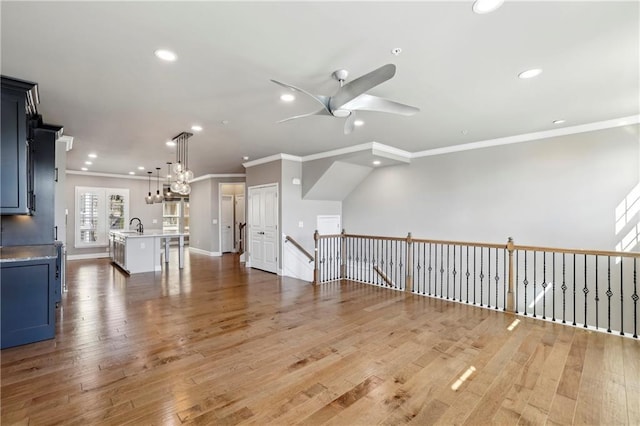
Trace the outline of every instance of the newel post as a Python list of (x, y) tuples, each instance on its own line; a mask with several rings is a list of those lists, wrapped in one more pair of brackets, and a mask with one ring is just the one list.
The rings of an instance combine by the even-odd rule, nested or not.
[(508, 252), (508, 287), (507, 302), (506, 311), (511, 312), (515, 312), (515, 302), (514, 295), (515, 297), (514, 288), (514, 264), (513, 260), (514, 246), (513, 238), (509, 236), (506, 248), (507, 248)]
[(313, 282), (314, 286), (319, 284), (319, 272), (318, 251), (318, 247), (319, 235), (318, 230), (315, 230), (314, 235), (314, 263)]
[(407, 244), (406, 253), (406, 269), (405, 292), (413, 292), (413, 247), (412, 236), (411, 232), (409, 232), (406, 239)]
[(341, 280), (346, 279), (346, 234), (345, 229), (342, 229), (340, 241), (341, 241), (340, 256), (340, 278)]

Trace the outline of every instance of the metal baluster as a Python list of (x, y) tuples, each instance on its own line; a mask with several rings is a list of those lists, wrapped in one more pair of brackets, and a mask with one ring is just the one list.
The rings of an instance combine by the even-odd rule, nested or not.
[(456, 247), (454, 244), (453, 249), (453, 269), (452, 273), (453, 279), (452, 278), (453, 286), (453, 295), (452, 300), (456, 300), (455, 287), (457, 271), (456, 270)]
[(546, 289), (548, 285), (546, 279), (546, 253), (548, 252), (543, 252), (543, 281), (541, 285), (543, 289), (543, 311), (542, 318), (546, 320)]
[(555, 314), (555, 302), (556, 296), (555, 287), (556, 265), (555, 261), (556, 255), (555, 253), (552, 253), (552, 321), (556, 321)]
[(637, 276), (636, 262), (637, 258), (634, 257), (633, 278), (634, 292), (632, 296), (632, 298), (634, 305), (634, 316), (633, 314), (634, 322), (634, 332), (633, 336), (634, 338), (638, 338), (637, 331), (637, 325), (638, 321), (637, 316), (637, 304), (639, 297), (637, 291), (637, 282), (636, 278)]
[(432, 265), (432, 243), (429, 243), (429, 252), (428, 256), (429, 260), (428, 273), (429, 271), (428, 284), (428, 295), (431, 295), (431, 283)]
[(463, 246), (461, 245), (459, 246), (460, 256), (460, 273), (459, 292), (459, 301), (462, 302), (462, 284), (463, 278), (462, 274), (463, 266), (463, 257), (462, 250)]
[[(528, 274), (527, 267), (527, 252), (525, 249), (524, 254), (524, 282), (523, 280), (524, 288), (524, 314), (526, 317), (527, 313), (527, 289), (528, 285), (527, 272)], [(535, 260), (535, 255), (534, 258)]]
[(608, 325), (607, 326), (607, 332), (611, 332), (611, 298), (613, 294), (611, 290), (611, 259), (609, 255), (607, 258), (608, 267), (607, 278), (608, 284), (608, 288), (606, 294), (608, 299), (607, 320)]
[(515, 278), (515, 283), (516, 283), (514, 291), (515, 291), (515, 305), (514, 309), (516, 313), (518, 313), (519, 287), (520, 287), (519, 282), (519, 271), (520, 267), (519, 262), (519, 254), (520, 250), (515, 250), (516, 263)]
[(440, 273), (441, 277), (440, 284), (440, 297), (444, 299), (444, 293), (443, 289), (444, 281), (443, 277), (444, 271), (444, 245), (441, 244), (440, 247), (441, 248), (440, 257), (441, 261), (440, 266)]
[(587, 328), (588, 319), (587, 310), (587, 296), (589, 292), (587, 285), (587, 256), (585, 253), (584, 258), (584, 285), (583, 289), (584, 297), (584, 328)]
[(574, 252), (573, 257), (573, 309), (573, 321), (572, 325), (576, 326), (576, 256)]
[(499, 285), (499, 275), (498, 273), (499, 265), (498, 261), (499, 251), (497, 247), (495, 250), (495, 259), (496, 263), (495, 268), (496, 272), (495, 281), (496, 286), (495, 287), (495, 308), (498, 309), (499, 307), (498, 305), (499, 293), (498, 289)]
[(508, 289), (507, 288), (508, 283), (507, 282), (507, 250), (503, 250), (503, 311), (507, 311), (507, 306), (506, 297)]
[(484, 270), (483, 251), (483, 247), (480, 247), (480, 264), (481, 262), (480, 269), (480, 306), (483, 306), (483, 288)]
[(595, 258), (595, 325), (596, 331), (599, 327), (599, 307), (598, 280), (598, 255), (596, 255)]
[(620, 256), (620, 322), (621, 320), (620, 327), (620, 335), (624, 336), (624, 319), (623, 310), (624, 306), (623, 289), (623, 264), (624, 258)]
[(423, 265), (422, 272), (422, 295), (426, 294), (426, 270), (427, 272), (426, 263), (426, 244), (422, 242), (422, 261)]
[(449, 300), (449, 254), (450, 244), (447, 244), (447, 300)]
[(566, 283), (566, 270), (565, 253), (563, 253), (562, 256), (562, 284), (561, 288), (563, 293), (563, 324), (566, 323), (566, 292), (567, 288)]
[(487, 280), (487, 293), (486, 291), (487, 298), (486, 308), (491, 308), (490, 302), (491, 296), (491, 283), (493, 276), (492, 278), (491, 271), (491, 249), (490, 247), (486, 247), (487, 253), (487, 275), (486, 273), (485, 277)]
[(469, 303), (469, 278), (470, 274), (469, 269), (469, 246), (466, 246), (466, 296), (466, 303)]
[(434, 296), (438, 296), (437, 285), (437, 275), (438, 255), (438, 245), (434, 243), (434, 250), (435, 254), (434, 259), (434, 285), (433, 294)]
[(473, 285), (473, 302), (474, 306), (476, 303), (476, 248), (474, 245), (474, 251), (473, 249), (474, 257), (473, 276), (474, 276)]
[(533, 296), (532, 294), (533, 302), (533, 317), (536, 318), (536, 302), (537, 296), (536, 292), (537, 292), (536, 286), (537, 274), (537, 252), (533, 250)]

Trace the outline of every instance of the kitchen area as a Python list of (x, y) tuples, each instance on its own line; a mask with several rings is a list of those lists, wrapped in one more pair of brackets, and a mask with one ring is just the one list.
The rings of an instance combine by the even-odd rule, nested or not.
[[(63, 307), (67, 259), (93, 259), (109, 257), (115, 270), (127, 275), (146, 272), (157, 272), (168, 266), (170, 255), (177, 256), (178, 268), (183, 268), (185, 260), (184, 246), (189, 242), (189, 196), (171, 190), (170, 185), (157, 183), (162, 193), (149, 203), (148, 179), (126, 179), (75, 174), (66, 170), (66, 154), (72, 148), (73, 138), (63, 134), (63, 126), (46, 123), (38, 110), (40, 95), (37, 83), (2, 76), (2, 130), (0, 212), (0, 295), (1, 311), (0, 349), (55, 338), (56, 310)], [(130, 210), (137, 216), (130, 219)]]

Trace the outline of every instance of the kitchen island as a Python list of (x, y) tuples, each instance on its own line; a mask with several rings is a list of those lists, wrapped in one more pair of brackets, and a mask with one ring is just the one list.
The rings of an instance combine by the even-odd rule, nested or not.
[(179, 248), (178, 252), (179, 260), (179, 268), (184, 268), (184, 237), (189, 235), (188, 233), (173, 231), (167, 231), (152, 229), (141, 233), (132, 230), (110, 231), (109, 236), (109, 249), (111, 260), (123, 270), (130, 274), (146, 272), (161, 271), (162, 267), (162, 251), (164, 248), (164, 258), (166, 264), (169, 260), (169, 244), (171, 239), (179, 239)]

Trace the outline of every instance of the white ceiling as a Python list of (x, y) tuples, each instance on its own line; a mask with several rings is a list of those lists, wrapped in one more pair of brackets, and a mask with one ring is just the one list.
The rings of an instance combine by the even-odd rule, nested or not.
[[(242, 155), (255, 159), (279, 153), (302, 156), (374, 141), (413, 152), (630, 116), (639, 114), (639, 2), (519, 2), (507, 0), (499, 10), (483, 16), (471, 12), (471, 1), (415, 2), (1, 2), (1, 74), (38, 82), (42, 101), (39, 108), (46, 122), (64, 125), (65, 134), (75, 137), (73, 150), (68, 154), (68, 169), (79, 170), (91, 151), (99, 154), (89, 171), (126, 174), (140, 165), (152, 169), (175, 159), (175, 151), (164, 143), (196, 122), (205, 128), (190, 139), (190, 165), (196, 175), (243, 172)], [(419, 107), (422, 111), (412, 118), (364, 111), (358, 115), (367, 123), (349, 136), (342, 134), (344, 119), (317, 116), (276, 124), (280, 119), (317, 110), (317, 103), (299, 96), (289, 104), (278, 100), (284, 89), (268, 81), (273, 78), (324, 95), (332, 95), (339, 85), (330, 76), (335, 69), (348, 68), (352, 79), (387, 63), (397, 64), (396, 77), (368, 92)], [(179, 55), (175, 63), (160, 62), (152, 53), (159, 48), (169, 48)], [(516, 74), (530, 68), (543, 68), (540, 77), (521, 81)], [(395, 47), (403, 48), (400, 57), (390, 54)], [(567, 122), (559, 126), (551, 123), (558, 118)]]

